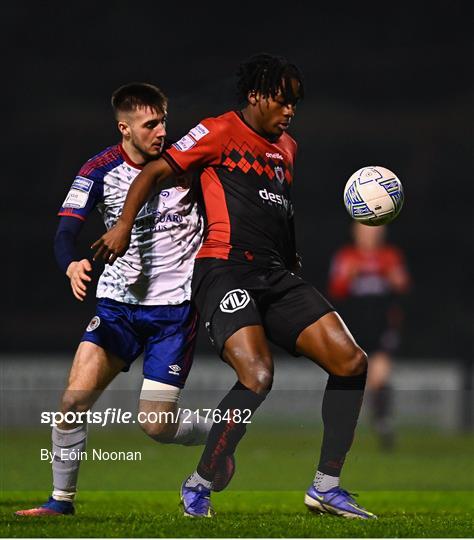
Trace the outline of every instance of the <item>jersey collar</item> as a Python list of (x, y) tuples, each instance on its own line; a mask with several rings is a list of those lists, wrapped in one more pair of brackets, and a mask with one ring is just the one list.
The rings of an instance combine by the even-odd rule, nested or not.
[(119, 151), (123, 158), (126, 163), (136, 169), (141, 170), (143, 169), (143, 165), (141, 165), (134, 163), (125, 151), (121, 143), (118, 144)]

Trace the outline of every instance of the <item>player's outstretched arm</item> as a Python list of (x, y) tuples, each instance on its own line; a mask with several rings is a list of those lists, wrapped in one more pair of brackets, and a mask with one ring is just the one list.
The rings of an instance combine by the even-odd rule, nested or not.
[(166, 179), (173, 175), (173, 170), (169, 164), (162, 158), (147, 164), (133, 181), (129, 188), (122, 212), (115, 225), (90, 247), (96, 251), (93, 256), (94, 260), (101, 258), (108, 264), (113, 264), (117, 257), (123, 256), (129, 247), (131, 232), (134, 222), (138, 213), (146, 201), (150, 196), (154, 187), (158, 185)]

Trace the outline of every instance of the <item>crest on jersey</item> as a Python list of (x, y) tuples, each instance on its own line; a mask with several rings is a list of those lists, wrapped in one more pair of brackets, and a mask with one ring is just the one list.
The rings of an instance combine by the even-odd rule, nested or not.
[(246, 290), (239, 289), (235, 289), (226, 293), (220, 303), (220, 308), (222, 312), (229, 313), (233, 313), (241, 309), (245, 308), (250, 301), (250, 296)]
[(91, 332), (98, 328), (98, 325), (99, 327), (101, 321), (99, 316), (94, 316), (91, 320), (86, 329), (87, 332)]
[(282, 167), (280, 166), (275, 166), (274, 169), (275, 175), (280, 184), (284, 184), (283, 183), (285, 179), (285, 175)]

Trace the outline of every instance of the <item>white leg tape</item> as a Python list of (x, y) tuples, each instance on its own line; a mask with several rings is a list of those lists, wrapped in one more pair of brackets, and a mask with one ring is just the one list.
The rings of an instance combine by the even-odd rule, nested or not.
[(163, 402), (178, 402), (179, 397), (181, 392), (180, 388), (160, 382), (151, 380), (145, 378), (143, 381), (142, 387), (140, 395), (140, 400)]

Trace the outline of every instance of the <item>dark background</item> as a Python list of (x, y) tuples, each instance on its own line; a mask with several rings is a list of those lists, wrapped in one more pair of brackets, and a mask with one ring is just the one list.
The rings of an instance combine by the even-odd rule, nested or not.
[[(127, 3), (11, 3), (2, 8), (4, 89), (8, 90), (2, 112), (12, 121), (4, 137), (2, 221), (2, 286), (7, 305), (2, 318), (2, 349), (11, 352), (73, 351), (94, 310), (94, 294), (82, 305), (72, 297), (67, 279), (57, 270), (52, 251), (57, 211), (78, 169), (89, 157), (119, 140), (109, 105), (110, 93), (119, 85), (136, 80), (158, 84), (170, 97), (168, 134), (178, 138), (204, 117), (217, 115), (234, 106), (234, 75), (239, 62), (255, 52), (265, 51), (285, 55), (300, 66), (306, 81), (306, 96), (291, 127), (299, 145), (295, 190), (298, 243), (304, 258), (304, 277), (322, 290), (326, 288), (329, 260), (334, 250), (349, 239), (350, 220), (342, 203), (342, 188), (351, 173), (363, 166), (380, 164), (396, 172), (404, 184), (407, 199), (401, 214), (389, 228), (389, 239), (404, 249), (415, 285), (408, 302), (406, 330), (400, 356), (432, 358), (470, 356), (471, 309), (472, 171), (470, 11), (466, 3), (399, 5), (372, 10), (337, 3), (328, 8), (309, 2), (280, 3)], [(94, 216), (83, 231), (82, 252), (103, 230), (98, 216)], [(199, 350), (209, 350), (203, 338)]]

